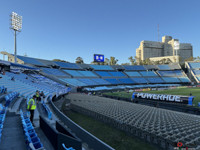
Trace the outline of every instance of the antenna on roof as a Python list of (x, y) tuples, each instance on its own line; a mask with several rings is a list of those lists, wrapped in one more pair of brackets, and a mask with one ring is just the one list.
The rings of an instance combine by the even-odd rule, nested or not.
[(160, 39), (159, 36), (159, 23), (157, 26), (158, 38), (158, 43)]

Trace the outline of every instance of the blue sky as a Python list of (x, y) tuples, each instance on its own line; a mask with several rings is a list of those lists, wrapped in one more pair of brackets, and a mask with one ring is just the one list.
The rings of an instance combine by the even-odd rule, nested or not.
[(113, 56), (117, 58), (120, 63), (128, 62), (128, 56), (135, 56), (135, 50), (139, 47), (140, 41), (145, 40), (158, 41), (157, 28), (158, 23), (160, 27), (160, 39), (161, 41), (161, 36), (170, 35), (184, 43), (191, 43), (193, 46), (194, 56), (200, 56), (200, 8), (199, 10), (200, 0), (195, 0), (191, 1), (187, 0), (169, 0), (165, 1), (159, 0), (0, 0), (0, 51), (5, 50), (11, 53), (14, 53), (14, 37), (12, 32), (9, 28), (10, 20), (9, 16), (13, 10), (14, 11), (23, 16), (23, 27), (22, 31), (17, 38), (17, 47), (19, 55), (24, 55), (25, 53), (30, 57), (41, 58), (51, 60), (55, 58), (63, 59), (71, 62), (75, 62), (76, 57), (81, 56), (87, 64), (88, 63), (92, 62), (93, 54), (103, 54), (107, 57)]

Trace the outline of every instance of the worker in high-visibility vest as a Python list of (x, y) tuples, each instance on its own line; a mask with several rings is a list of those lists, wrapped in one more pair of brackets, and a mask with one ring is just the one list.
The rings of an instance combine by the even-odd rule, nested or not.
[(32, 98), (28, 101), (27, 110), (31, 111), (30, 112), (30, 120), (32, 123), (33, 125), (34, 111), (36, 108), (36, 97), (34, 94), (33, 98)]

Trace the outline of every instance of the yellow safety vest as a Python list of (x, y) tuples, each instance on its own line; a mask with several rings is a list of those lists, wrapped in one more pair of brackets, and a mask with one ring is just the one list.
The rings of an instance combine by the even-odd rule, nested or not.
[(36, 97), (38, 98), (39, 97), (39, 93), (36, 92)]
[(31, 108), (30, 109), (31, 110), (35, 110), (36, 108), (36, 104), (34, 99), (30, 99), (28, 103), (27, 109), (29, 110), (30, 105), (32, 104), (30, 103), (33, 103)]

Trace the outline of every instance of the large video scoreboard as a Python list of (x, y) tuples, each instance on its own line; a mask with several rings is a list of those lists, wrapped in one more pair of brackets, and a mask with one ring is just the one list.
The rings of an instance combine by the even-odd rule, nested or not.
[(100, 54), (94, 54), (94, 62), (104, 62), (104, 55)]

